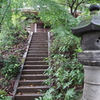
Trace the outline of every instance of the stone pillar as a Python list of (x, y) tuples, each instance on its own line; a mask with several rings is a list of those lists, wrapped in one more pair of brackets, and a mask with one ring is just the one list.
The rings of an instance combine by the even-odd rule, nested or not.
[(86, 50), (88, 51), (84, 51), (78, 54), (79, 63), (80, 61), (84, 66), (84, 88), (83, 93), (82, 100), (100, 100), (100, 50), (90, 50), (92, 51)]
[(100, 100), (100, 15), (98, 11), (99, 9), (100, 11), (100, 6), (96, 5), (91, 5), (90, 7), (90, 11), (92, 11), (91, 14), (93, 11), (93, 14), (92, 14), (88, 17), (84, 19), (83, 20), (79, 25), (72, 29), (73, 34), (79, 37), (82, 37), (81, 42), (81, 46), (83, 50), (83, 52), (78, 53), (78, 60), (82, 65), (83, 63), (84, 69), (84, 86), (82, 98), (81, 100)]

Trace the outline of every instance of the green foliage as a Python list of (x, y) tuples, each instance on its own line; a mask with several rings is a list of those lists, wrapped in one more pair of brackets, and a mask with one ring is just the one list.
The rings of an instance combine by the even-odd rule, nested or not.
[(20, 12), (19, 8), (23, 8), (24, 7), (23, 4), (25, 2), (24, 0), (20, 1), (21, 0), (17, 1), (19, 0), (15, 1), (17, 0), (3, 0), (1, 4), (0, 11), (0, 49), (9, 48), (10, 46), (18, 44), (20, 42), (24, 41), (25, 37), (27, 34), (23, 28), (22, 26), (24, 22), (22, 24), (21, 20), (22, 21), (24, 17), (23, 17), (21, 12)]
[[(75, 97), (78, 95), (80, 94), (78, 94), (76, 95), (75, 89), (76, 91), (77, 87), (82, 85), (83, 81), (83, 69), (82, 65), (78, 63), (76, 58), (71, 59), (69, 58), (65, 59), (67, 58), (62, 57), (62, 55), (56, 55), (53, 57), (54, 63), (51, 68), (50, 67), (47, 71), (48, 75), (52, 76), (50, 77), (51, 78), (46, 81), (50, 81), (54, 83), (52, 83), (52, 88), (49, 88), (53, 90), (52, 93), (51, 92), (48, 96), (52, 94), (53, 95), (49, 97), (51, 97), (50, 100), (55, 100), (59, 99), (64, 100), (75, 100)], [(43, 99), (39, 99), (41, 100), (45, 100), (46, 98), (44, 95)], [(80, 98), (76, 99), (77, 100)], [(48, 91), (50, 91), (49, 89)], [(49, 100), (48, 98), (47, 100)]]
[[(50, 76), (52, 76), (45, 82), (48, 83), (50, 85), (52, 85), (50, 89), (48, 90), (44, 96), (45, 97), (40, 97), (39, 100), (78, 100), (81, 93), (78, 91), (81, 91), (82, 87), (83, 81), (83, 69), (82, 65), (78, 62), (76, 57), (77, 53), (82, 51), (80, 48), (80, 39), (75, 37), (71, 32), (71, 28), (75, 26), (80, 20), (80, 18), (75, 19), (72, 15), (70, 15), (66, 9), (62, 6), (58, 4), (51, 0), (51, 1), (46, 0), (42, 1), (39, 0), (35, 1), (35, 5), (41, 5), (40, 6), (40, 11), (39, 15), (42, 21), (46, 22), (44, 23), (48, 23), (51, 25), (52, 31), (54, 34), (51, 47), (51, 63), (52, 61), (51, 67), (47, 70), (46, 74)], [(80, 89), (77, 88), (81, 87)], [(77, 90), (78, 92), (75, 91)], [(34, 6), (36, 7), (38, 6)], [(45, 5), (47, 6), (44, 6)]]
[[(13, 26), (13, 25), (12, 23), (9, 27), (6, 25), (3, 26), (3, 29), (5, 29), (1, 32), (0, 37), (1, 35), (0, 40), (0, 47), (1, 45), (0, 49), (3, 49), (3, 51), (5, 47), (5, 49), (11, 47), (12, 45), (16, 45), (24, 41), (25, 41), (26, 37), (27, 39), (28, 33), (24, 30), (22, 29), (22, 25), (17, 26)], [(7, 27), (6, 28), (6, 26), (7, 26)]]
[(10, 97), (6, 97), (7, 94), (8, 93), (0, 89), (0, 100), (11, 100), (11, 98)]
[(0, 91), (0, 100), (4, 98), (7, 94), (5, 91), (1, 90)]
[(74, 23), (73, 22), (74, 19), (63, 6), (61, 6), (55, 2), (51, 0), (47, 1), (49, 0), (40, 1), (42, 0), (36, 0), (38, 1), (34, 1), (34, 6), (37, 11), (38, 9), (37, 5), (41, 6), (40, 7), (39, 11), (39, 15), (42, 21), (46, 24), (50, 24), (51, 25), (51, 29), (52, 28), (55, 30), (54, 33), (58, 33), (59, 30), (59, 33), (68, 29), (67, 27), (71, 26), (69, 27), (71, 28), (73, 24), (76, 24)]
[(17, 57), (13, 55), (9, 55), (9, 58), (4, 61), (4, 66), (1, 70), (2, 72), (0, 73), (4, 76), (6, 77), (4, 78), (8, 78), (8, 79), (12, 77), (12, 76), (16, 76), (19, 71), (20, 64), (18, 62), (18, 58)]

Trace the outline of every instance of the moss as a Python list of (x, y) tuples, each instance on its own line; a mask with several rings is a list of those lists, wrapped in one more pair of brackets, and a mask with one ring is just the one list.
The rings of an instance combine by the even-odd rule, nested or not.
[(76, 29), (77, 29), (85, 27), (89, 25), (92, 21), (92, 16), (88, 16), (86, 17), (75, 27), (73, 28)]

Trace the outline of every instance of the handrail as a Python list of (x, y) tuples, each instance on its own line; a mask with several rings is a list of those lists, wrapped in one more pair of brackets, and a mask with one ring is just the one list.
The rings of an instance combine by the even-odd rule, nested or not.
[(49, 63), (49, 67), (51, 67), (51, 60), (50, 49), (51, 43), (50, 36), (50, 32), (48, 32), (48, 53)]
[[(51, 44), (50, 34), (52, 33), (48, 32), (48, 59), (49, 63), (48, 61), (49, 67), (50, 69), (51, 67), (51, 54), (50, 50)], [(50, 88), (52, 84), (50, 81)], [(49, 77), (51, 77), (50, 75)]]
[(22, 73), (25, 62), (26, 57), (29, 49), (30, 43), (32, 39), (32, 37), (34, 33), (32, 32), (30, 32), (29, 38), (30, 36), (28, 43), (26, 51), (23, 56), (22, 63), (20, 70), (20, 74), (18, 75), (15, 82), (13, 95), (12, 100), (16, 99), (15, 98), (16, 92), (17, 92), (17, 88), (19, 83), (20, 77)]

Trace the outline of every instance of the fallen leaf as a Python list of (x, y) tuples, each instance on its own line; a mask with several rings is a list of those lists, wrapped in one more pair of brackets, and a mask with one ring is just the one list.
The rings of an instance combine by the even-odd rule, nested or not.
[(30, 87), (33, 87), (33, 85), (30, 85)]
[(17, 94), (22, 95), (22, 93), (20, 92)]

